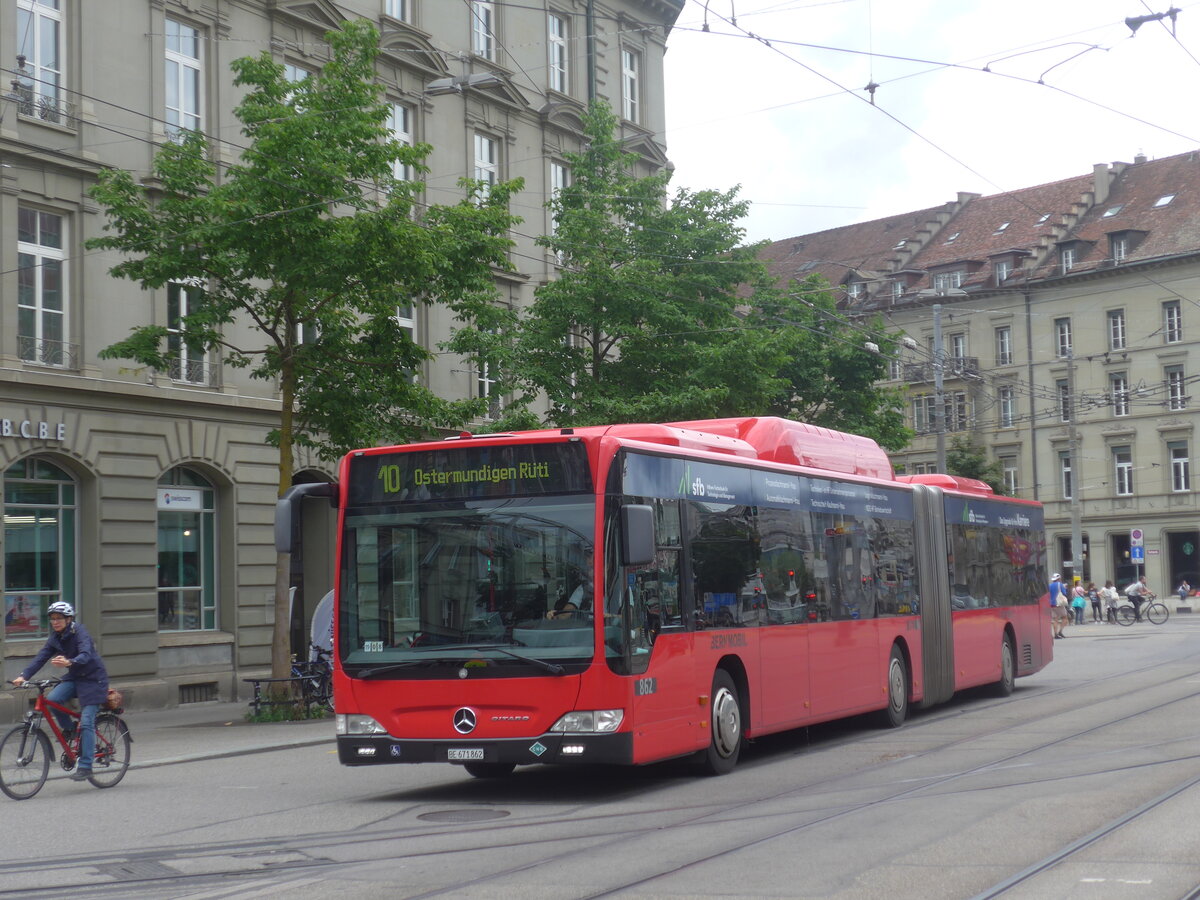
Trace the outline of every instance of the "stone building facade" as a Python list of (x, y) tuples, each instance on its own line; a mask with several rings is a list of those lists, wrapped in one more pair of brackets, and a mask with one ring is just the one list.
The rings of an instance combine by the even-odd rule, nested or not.
[[(112, 677), (146, 707), (237, 696), (240, 679), (267, 667), (273, 626), (275, 453), (264, 437), (278, 421), (279, 403), (270, 386), (252, 381), (214, 356), (179, 351), (167, 372), (100, 358), (97, 352), (146, 322), (170, 325), (191, 300), (186, 283), (150, 292), (106, 274), (117, 258), (83, 248), (105, 222), (88, 193), (100, 169), (115, 166), (146, 176), (157, 148), (180, 126), (209, 134), (218, 164), (235, 161), (242, 146), (229, 61), (268, 50), (295, 78), (319, 70), (330, 54), (323, 35), (348, 18), (369, 18), (382, 32), (378, 77), (392, 106), (396, 137), (434, 145), (424, 189), (429, 203), (455, 202), (459, 177), (526, 180), (512, 210), (525, 221), (513, 235), (515, 272), (498, 281), (501, 303), (528, 304), (535, 286), (554, 276), (554, 259), (534, 241), (551, 228), (544, 202), (570, 175), (562, 154), (580, 148), (581, 116), (590, 95), (606, 99), (620, 117), (621, 138), (651, 172), (665, 164), (662, 61), (667, 36), (683, 0), (558, 0), (517, 4), (428, 0), (0, 0), (0, 346), (0, 450), (5, 526), (0, 539), (6, 622), (0, 637), (0, 675), (12, 678), (43, 643), (48, 602), (68, 599), (98, 642)], [(331, 585), (330, 513), (313, 510), (302, 537), (311, 550), (296, 558), (293, 632), (300, 647), (312, 608)], [(489, 371), (440, 353), (418, 376), (444, 397), (495, 396)], [(451, 320), (437, 309), (415, 307), (407, 324), (418, 342), (433, 350), (450, 335)], [(297, 481), (328, 479), (332, 467), (300, 456)], [(0, 720), (17, 714), (16, 699), (0, 694)]]

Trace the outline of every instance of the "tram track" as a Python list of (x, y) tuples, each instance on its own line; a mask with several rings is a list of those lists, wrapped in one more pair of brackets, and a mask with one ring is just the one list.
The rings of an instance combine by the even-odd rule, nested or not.
[[(575, 860), (582, 854), (604, 854), (657, 833), (677, 833), (716, 821), (760, 824), (784, 816), (794, 821), (763, 829), (754, 838), (711, 853), (678, 860), (656, 872), (580, 896), (601, 897), (640, 888), (671, 875), (761, 845), (885, 805), (931, 793), (975, 775), (990, 772), (1108, 728), (1116, 728), (1196, 696), (1192, 690), (1165, 699), (957, 771), (887, 790), (864, 802), (803, 811), (788, 809), (766, 815), (749, 812), (760, 804), (835, 792), (849, 781), (971, 743), (984, 743), (1063, 713), (1056, 709), (969, 735), (945, 740), (917, 752), (859, 767), (830, 779), (807, 780), (780, 793), (759, 792), (736, 802), (687, 804), (644, 811), (579, 815), (579, 809), (524, 820), (453, 829), (409, 824), (379, 828), (393, 813), (351, 831), (319, 831), (282, 839), (274, 837), (251, 841), (199, 843), (186, 848), (150, 849), (127, 855), (125, 878), (113, 870), (113, 854), (81, 855), (0, 864), (0, 885), (51, 865), (59, 872), (75, 872), (79, 878), (56, 879), (57, 884), (0, 889), (0, 896), (46, 896), (88, 885), (94, 897), (174, 885), (191, 889), (240, 881), (254, 883), (264, 878), (304, 879), (338, 867), (385, 859), (395, 861), (536, 847), (555, 851), (474, 877), (407, 896), (415, 898), (445, 896), (504, 881), (531, 869)], [(1036, 876), (1155, 807), (1147, 804), (1028, 868), (1018, 884)], [(917, 734), (957, 716), (992, 712), (1015, 701), (1011, 698), (923, 714), (905, 728)], [(396, 842), (408, 843), (445, 836), (449, 832), (470, 843), (439, 850), (414, 846), (396, 852)], [(835, 751), (841, 746), (864, 743), (862, 732), (809, 747), (805, 753)], [(1158, 684), (1158, 689), (1181, 686), (1200, 678), (1200, 670), (1194, 668)], [(1037, 696), (1022, 692), (1020, 699), (1049, 699), (1066, 690), (1078, 697), (1078, 685), (1042, 690)], [(1129, 675), (1144, 674), (1183, 662), (1174, 658), (1129, 670)], [(751, 761), (748, 767), (779, 765), (800, 753)], [(550, 837), (540, 831), (562, 828), (565, 821), (577, 826), (574, 832)], [(369, 849), (357, 863), (345, 859), (346, 848)], [(630, 816), (677, 818), (634, 826)], [(1192, 779), (1156, 801), (1160, 804), (1200, 780)], [(117, 879), (110, 885), (96, 885), (97, 870)], [(314, 806), (295, 807), (312, 816)], [(1163, 764), (1190, 759), (1181, 757), (1154, 763)], [(809, 817), (796, 824), (797, 814)], [(210, 821), (204, 828), (220, 827)]]

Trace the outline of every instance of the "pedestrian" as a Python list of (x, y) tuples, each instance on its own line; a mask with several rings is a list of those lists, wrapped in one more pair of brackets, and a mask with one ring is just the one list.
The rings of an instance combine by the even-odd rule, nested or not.
[(1072, 593), (1072, 597), (1071, 606), (1073, 614), (1073, 620), (1075, 624), (1082, 625), (1084, 611), (1087, 604), (1086, 592), (1081, 582), (1076, 581)]
[(1140, 622), (1140, 610), (1142, 603), (1156, 598), (1156, 594), (1151, 591), (1146, 581), (1146, 575), (1140, 575), (1138, 580), (1129, 585), (1125, 590), (1125, 594), (1133, 605), (1135, 610), (1135, 621)]
[(1187, 580), (1183, 579), (1176, 590), (1181, 604), (1185, 603), (1191, 594), (1192, 587)]
[[(77, 696), (80, 704), (80, 753), (77, 767), (70, 777), (73, 781), (83, 781), (91, 777), (95, 746), (95, 720), (100, 706), (107, 701), (108, 677), (104, 663), (85, 628), (75, 622), (73, 605), (62, 600), (49, 604), (48, 613), (52, 631), (44, 646), (22, 672), (11, 682), (16, 686), (22, 685), (48, 661), (56, 668), (66, 669), (59, 684), (51, 690), (46, 699), (54, 703), (64, 704)], [(72, 716), (54, 711), (63, 731), (72, 729)]]
[(1116, 609), (1119, 602), (1119, 594), (1112, 580), (1107, 580), (1104, 587), (1100, 592), (1106, 611), (1106, 624), (1116, 624)]
[(1063, 632), (1068, 620), (1068, 601), (1065, 588), (1061, 581), (1060, 573), (1053, 573), (1048, 589), (1051, 612), (1052, 635), (1056, 640), (1065, 636)]
[(1103, 620), (1102, 613), (1102, 604), (1099, 590), (1094, 582), (1089, 582), (1087, 589), (1087, 596), (1091, 606), (1093, 623), (1098, 623)]

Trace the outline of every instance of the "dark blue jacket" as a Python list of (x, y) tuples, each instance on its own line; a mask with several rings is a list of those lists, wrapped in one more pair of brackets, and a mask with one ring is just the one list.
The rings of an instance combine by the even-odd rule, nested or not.
[(107, 701), (108, 677), (103, 661), (86, 629), (77, 623), (71, 622), (61, 633), (52, 631), (45, 645), (20, 676), (27, 680), (36, 673), (54, 656), (61, 655), (73, 662), (69, 669), (55, 669), (55, 674), (61, 673), (62, 680), (75, 682), (77, 696), (81, 705), (103, 704)]

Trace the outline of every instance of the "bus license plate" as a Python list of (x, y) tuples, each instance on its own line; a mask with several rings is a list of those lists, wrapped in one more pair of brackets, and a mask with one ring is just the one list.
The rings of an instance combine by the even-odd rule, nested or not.
[(484, 760), (484, 752), (483, 748), (453, 748), (448, 750), (448, 760), (457, 761)]

